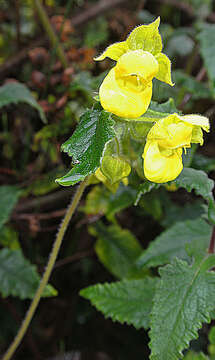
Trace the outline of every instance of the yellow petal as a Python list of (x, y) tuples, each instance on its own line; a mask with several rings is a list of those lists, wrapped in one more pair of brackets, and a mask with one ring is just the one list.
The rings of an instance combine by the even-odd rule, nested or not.
[(167, 117), (158, 121), (151, 129), (148, 134), (147, 140), (152, 141), (156, 141), (160, 147), (171, 149), (175, 149), (181, 147), (190, 147), (191, 139), (192, 137), (193, 127), (191, 124), (184, 122), (180, 120), (177, 114), (172, 114)]
[(117, 157), (107, 155), (103, 157), (101, 166), (101, 170), (103, 174), (108, 179), (111, 184), (117, 183), (118, 182), (129, 175), (131, 170), (131, 168), (128, 162), (124, 160)]
[(168, 154), (169, 156), (163, 154), (158, 145), (156, 141), (152, 142), (147, 142), (144, 151), (143, 155), (144, 161), (144, 172), (147, 179), (153, 182), (160, 183), (164, 183), (175, 179), (179, 175), (183, 168), (182, 159), (182, 150), (180, 149), (173, 150)]
[(161, 52), (162, 50), (162, 40), (160, 35), (158, 29), (160, 22), (160, 17), (158, 17), (155, 21), (148, 25), (143, 25), (139, 26), (132, 31), (128, 37), (126, 41), (128, 45), (129, 49), (134, 50), (141, 49), (152, 53), (153, 55)]
[(139, 92), (135, 92), (126, 88), (121, 88), (116, 80), (115, 71), (115, 66), (108, 74), (105, 78), (99, 90), (99, 96), (102, 107), (106, 110), (115, 114), (120, 117), (132, 118), (136, 118), (142, 115), (147, 109), (150, 103), (151, 98), (152, 94), (152, 82), (149, 82), (143, 91)]
[(146, 51), (140, 50), (136, 50), (134, 51), (130, 51), (121, 56), (116, 65), (115, 70), (116, 76), (122, 78), (128, 76), (136, 75), (140, 77), (141, 77), (140, 82), (141, 80), (145, 82), (151, 81), (153, 77), (157, 74), (159, 68), (158, 63), (154, 56), (150, 53)]
[(191, 142), (194, 143), (200, 143), (198, 144), (203, 145), (204, 140), (203, 137), (203, 132), (200, 126), (194, 126), (192, 134)]
[(210, 126), (208, 118), (207, 118), (203, 116), (194, 114), (189, 114), (191, 115), (179, 116), (178, 114), (178, 118), (179, 118), (183, 121), (193, 125), (199, 126), (204, 130), (207, 132), (209, 132)]
[(174, 86), (174, 84), (171, 79), (171, 63), (169, 59), (165, 54), (161, 53), (155, 55), (156, 60), (157, 60), (159, 65), (159, 69), (157, 74), (155, 77), (159, 80), (164, 82), (172, 86)]
[(107, 57), (108, 57), (113, 60), (117, 61), (125, 52), (129, 50), (126, 41), (121, 42), (115, 43), (111, 45), (99, 56), (93, 59), (96, 61), (101, 61)]

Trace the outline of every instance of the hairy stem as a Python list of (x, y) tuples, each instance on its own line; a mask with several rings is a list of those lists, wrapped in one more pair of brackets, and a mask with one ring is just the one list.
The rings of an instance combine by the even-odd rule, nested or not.
[(65, 53), (64, 53), (63, 49), (60, 44), (57, 36), (55, 33), (51, 24), (44, 8), (40, 0), (33, 0), (34, 5), (36, 9), (41, 22), (46, 32), (53, 47), (56, 48), (56, 52), (64, 68), (68, 68), (68, 64)]
[(77, 190), (68, 208), (57, 235), (48, 262), (47, 266), (45, 270), (39, 286), (24, 319), (18, 332), (11, 345), (1, 360), (8, 360), (10, 359), (22, 340), (26, 332), (35, 312), (40, 300), (45, 287), (47, 284), (49, 279), (57, 257), (60, 249), (63, 238), (69, 223), (77, 207), (83, 193), (86, 187), (88, 182), (88, 178), (86, 178), (80, 185)]

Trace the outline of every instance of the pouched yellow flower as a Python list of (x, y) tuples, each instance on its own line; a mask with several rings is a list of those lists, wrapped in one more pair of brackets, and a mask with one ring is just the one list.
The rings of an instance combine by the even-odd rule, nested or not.
[(182, 150), (190, 147), (192, 143), (198, 143), (203, 144), (203, 134), (202, 129), (208, 132), (209, 130), (209, 122), (207, 118), (199, 115), (189, 115), (181, 116), (176, 113), (158, 121), (151, 129), (148, 134), (146, 144), (143, 155), (144, 161), (144, 172), (147, 179), (153, 182), (160, 183), (164, 183), (175, 179), (179, 175), (183, 168), (182, 157)]
[(183, 168), (182, 159), (182, 149), (171, 149), (167, 150), (160, 147), (156, 141), (148, 142), (145, 147), (143, 156), (144, 158), (144, 173), (147, 179), (153, 182), (160, 183), (164, 183), (170, 181), (174, 179), (179, 175)]
[(111, 112), (120, 117), (133, 118), (137, 118), (147, 111), (152, 95), (152, 80), (154, 77), (173, 86), (171, 78), (171, 62), (165, 54), (161, 53), (162, 49), (162, 41), (158, 29), (160, 18), (148, 25), (143, 25), (135, 28), (124, 42), (116, 43), (108, 47), (101, 56), (94, 59), (101, 62), (106, 56), (118, 62), (116, 65), (108, 74), (101, 85), (99, 92), (99, 98), (104, 109)]

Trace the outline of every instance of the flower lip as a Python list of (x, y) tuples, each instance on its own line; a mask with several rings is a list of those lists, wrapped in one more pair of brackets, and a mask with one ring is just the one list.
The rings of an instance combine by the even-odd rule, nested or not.
[(117, 63), (115, 69), (116, 77), (117, 79), (130, 76), (137, 76), (141, 82), (146, 83), (152, 80), (155, 75), (157, 74), (159, 67), (158, 63), (154, 56), (150, 53), (146, 51), (142, 50), (133, 50), (135, 51), (130, 51), (121, 56)]
[(134, 91), (136, 85), (130, 83), (125, 86), (120, 86), (120, 82), (116, 80), (115, 70), (115, 66), (108, 74), (105, 78), (101, 86), (100, 85), (99, 96), (102, 107), (106, 110), (111, 112), (120, 117), (131, 118), (137, 118), (143, 114), (147, 109), (149, 105), (151, 99), (152, 93), (152, 82), (150, 82), (145, 86), (143, 91)]

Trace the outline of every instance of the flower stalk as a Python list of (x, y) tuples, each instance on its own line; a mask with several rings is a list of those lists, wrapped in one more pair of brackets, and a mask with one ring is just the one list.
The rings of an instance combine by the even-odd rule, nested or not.
[(63, 240), (64, 235), (66, 231), (72, 217), (78, 205), (84, 191), (88, 183), (88, 176), (79, 186), (68, 208), (64, 218), (62, 222), (51, 252), (48, 262), (47, 266), (44, 273), (39, 286), (29, 308), (19, 330), (11, 345), (1, 360), (10, 360), (12, 356), (21, 342), (27, 330), (36, 310), (40, 300), (43, 292), (48, 282), (57, 257)]

